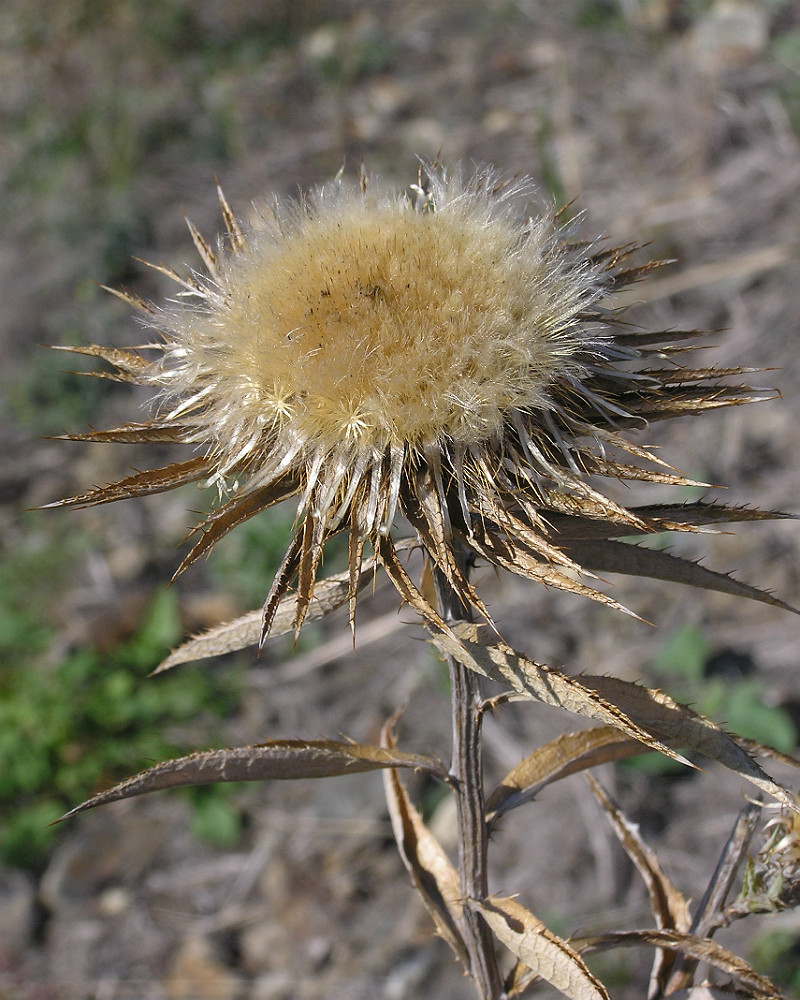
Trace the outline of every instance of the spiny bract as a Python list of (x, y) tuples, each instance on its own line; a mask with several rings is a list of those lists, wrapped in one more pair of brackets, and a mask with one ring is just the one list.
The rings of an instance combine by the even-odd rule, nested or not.
[(241, 226), (219, 192), (227, 236), (213, 249), (190, 223), (190, 231), (208, 273), (184, 275), (159, 267), (182, 287), (180, 303), (156, 307), (128, 293), (116, 293), (142, 311), (161, 336), (154, 360), (141, 351), (93, 347), (71, 348), (109, 361), (116, 377), (153, 388), (155, 413), (150, 421), (71, 438), (110, 441), (173, 441), (197, 445), (201, 455), (61, 502), (88, 504), (157, 492), (194, 480), (216, 487), (224, 501), (205, 521), (183, 569), (242, 521), (291, 496), (299, 497), (296, 531), (265, 603), (259, 634), (264, 641), (281, 600), (296, 585), (292, 625), (298, 631), (312, 602), (323, 546), (338, 529), (349, 531), (349, 567), (345, 584), (352, 626), (367, 542), (401, 594), (437, 628), (444, 624), (401, 565), (391, 531), (399, 507), (431, 561), (466, 605), (488, 614), (461, 568), (465, 551), (526, 577), (618, 607), (618, 603), (577, 579), (593, 568), (670, 579), (780, 603), (760, 591), (673, 557), (615, 540), (624, 536), (768, 516), (709, 503), (625, 509), (591, 486), (590, 474), (680, 484), (688, 482), (622, 433), (661, 419), (752, 401), (760, 393), (724, 380), (740, 371), (683, 367), (694, 332), (642, 333), (625, 328), (607, 301), (613, 292), (658, 265), (629, 266), (633, 246), (611, 249), (581, 241), (553, 215), (528, 213), (532, 187), (483, 168), (468, 178), (435, 165), (423, 167), (417, 183), (398, 193), (366, 178), (351, 185), (341, 178), (287, 207), (275, 201), (257, 208), (248, 227)]

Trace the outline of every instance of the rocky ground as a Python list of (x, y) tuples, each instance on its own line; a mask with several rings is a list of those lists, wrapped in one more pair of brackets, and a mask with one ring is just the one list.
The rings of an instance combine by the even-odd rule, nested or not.
[[(712, 328), (715, 362), (769, 370), (753, 378), (779, 388), (783, 398), (740, 411), (710, 415), (694, 428), (657, 428), (664, 455), (694, 477), (728, 486), (727, 501), (798, 511), (800, 268), (800, 16), (791, 0), (517, 0), (445, 0), (441, 3), (326, 0), (82, 4), (76, 0), (10, 0), (0, 13), (0, 98), (5, 150), (0, 167), (0, 343), (3, 371), (0, 543), (8, 567), (23, 553), (67, 545), (72, 532), (86, 538), (51, 592), (42, 576), (6, 573), (4, 608), (31, 601), (52, 638), (32, 671), (85, 644), (110, 649), (135, 629), (144, 598), (171, 575), (195, 498), (181, 494), (61, 516), (25, 510), (147, 464), (145, 453), (55, 443), (40, 436), (133, 418), (138, 401), (123, 389), (61, 399), (69, 380), (36, 344), (90, 341), (133, 344), (142, 336), (125, 308), (95, 286), (123, 284), (148, 297), (166, 288), (133, 258), (194, 263), (180, 209), (208, 235), (218, 229), (214, 176), (241, 214), (262, 193), (291, 194), (360, 164), (402, 185), (415, 178), (417, 156), (484, 164), (533, 176), (547, 201), (578, 202), (589, 233), (650, 244), (646, 253), (678, 262), (635, 290), (634, 320), (656, 328)], [(0, 998), (19, 1000), (268, 1000), (462, 998), (472, 994), (411, 890), (394, 847), (379, 779), (368, 775), (282, 786), (250, 786), (236, 795), (244, 826), (229, 848), (214, 848), (192, 836), (188, 800), (169, 793), (111, 806), (69, 824), (38, 867), (0, 870)], [(278, 647), (247, 671), (238, 711), (220, 724), (216, 746), (298, 735), (375, 740), (387, 714), (407, 702), (402, 732), (409, 746), (446, 753), (448, 722), (440, 669), (408, 613), (381, 586), (362, 609), (362, 641), (353, 655), (341, 615), (316, 630), (316, 644), (289, 660)], [(649, 670), (676, 635), (703, 635), (705, 661), (747, 666), (761, 681), (755, 701), (800, 719), (796, 618), (761, 606), (650, 585), (615, 591), (658, 629), (484, 573), (483, 586), (510, 642), (541, 661), (669, 683)], [(650, 924), (645, 892), (580, 779), (572, 777), (508, 819), (492, 843), (494, 889), (514, 894), (560, 933)], [(746, 793), (741, 783), (711, 767), (682, 781), (611, 769), (602, 777), (656, 847), (674, 882), (695, 899), (701, 894)], [(800, 533), (786, 521), (679, 545), (800, 605)], [(487, 724), (488, 768), (499, 777), (533, 746), (565, 728), (560, 715), (516, 707)], [(234, 582), (201, 566), (177, 588), (184, 625), (190, 631), (245, 609)], [(790, 983), (800, 924), (790, 911), (771, 920), (744, 922), (720, 940), (762, 961), (771, 946)], [(604, 955), (599, 970), (619, 1000), (644, 996), (649, 955)], [(453, 845), (450, 806), (418, 783), (441, 842)], [(200, 724), (181, 733), (189, 745), (210, 745)]]

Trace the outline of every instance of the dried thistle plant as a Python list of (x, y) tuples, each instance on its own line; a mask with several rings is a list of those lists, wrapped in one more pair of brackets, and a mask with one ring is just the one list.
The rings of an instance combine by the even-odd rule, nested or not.
[[(432, 756), (399, 750), (389, 721), (380, 747), (356, 742), (282, 740), (168, 761), (84, 802), (70, 813), (159, 788), (232, 780), (313, 777), (384, 768), (388, 805), (401, 856), (439, 931), (487, 1000), (519, 995), (541, 977), (575, 1000), (609, 997), (580, 956), (581, 950), (639, 943), (657, 948), (649, 996), (654, 999), (690, 982), (699, 959), (734, 979), (742, 996), (775, 997), (775, 988), (693, 923), (686, 900), (667, 880), (655, 856), (595, 782), (592, 789), (650, 889), (655, 928), (568, 942), (556, 936), (515, 900), (488, 895), (487, 836), (500, 816), (533, 797), (544, 785), (598, 764), (653, 750), (688, 763), (678, 750), (686, 747), (719, 761), (796, 813), (796, 802), (753, 758), (769, 749), (745, 744), (663, 693), (611, 677), (575, 677), (528, 659), (504, 644), (468, 575), (476, 558), (537, 582), (627, 611), (593, 584), (595, 570), (688, 584), (788, 608), (770, 594), (684, 559), (622, 540), (664, 531), (695, 532), (723, 523), (787, 516), (709, 502), (622, 507), (596, 484), (604, 479), (696, 486), (631, 436), (654, 422), (755, 401), (765, 394), (737, 382), (744, 370), (692, 366), (695, 331), (641, 332), (628, 327), (613, 306), (613, 293), (660, 265), (633, 265), (634, 246), (608, 248), (584, 241), (558, 217), (525, 213), (529, 182), (508, 182), (491, 170), (450, 176), (436, 163), (421, 170), (418, 182), (399, 194), (366, 180), (351, 186), (340, 178), (295, 204), (263, 204), (244, 228), (219, 193), (227, 234), (214, 248), (188, 224), (206, 274), (157, 268), (179, 284), (179, 302), (157, 307), (123, 291), (115, 293), (139, 310), (159, 338), (142, 349), (64, 348), (107, 361), (106, 377), (151, 388), (154, 410), (151, 420), (67, 437), (82, 441), (171, 442), (196, 446), (197, 456), (58, 502), (81, 506), (152, 494), (194, 481), (217, 490), (220, 500), (179, 569), (183, 570), (242, 522), (282, 500), (298, 499), (293, 536), (262, 609), (185, 642), (158, 669), (260, 643), (347, 602), (354, 641), (358, 590), (380, 567), (422, 620), (451, 671), (453, 744), (449, 769)], [(501, 683), (509, 698), (540, 700), (598, 723), (534, 750), (486, 798), (481, 762), (482, 676)], [(459, 858), (454, 866), (423, 823), (398, 776), (398, 768), (424, 769), (450, 786), (458, 808)], [(348, 534), (348, 570), (317, 581), (324, 546), (339, 531)], [(426, 579), (414, 580), (400, 556), (412, 546), (424, 551)], [(495, 942), (508, 948), (517, 963), (502, 980)]]

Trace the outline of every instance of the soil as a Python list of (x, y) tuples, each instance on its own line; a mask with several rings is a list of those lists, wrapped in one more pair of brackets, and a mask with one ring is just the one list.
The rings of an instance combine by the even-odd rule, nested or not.
[[(713, 329), (713, 362), (759, 369), (753, 380), (778, 388), (782, 398), (651, 432), (667, 460), (704, 482), (726, 484), (725, 501), (798, 511), (800, 264), (800, 14), (791, 0), (564, 0), (444, 0), (440, 3), (325, 0), (83, 4), (75, 0), (9, 0), (0, 15), (0, 109), (8, 142), (1, 166), (0, 281), (4, 459), (0, 473), (0, 538), (5, 558), (54, 531), (25, 509), (112, 479), (153, 460), (144, 451), (70, 445), (40, 437), (78, 429), (58, 407), (59, 380), (36, 344), (74, 342), (135, 343), (142, 335), (127, 308), (95, 287), (121, 284), (148, 298), (168, 288), (135, 258), (195, 264), (180, 210), (210, 237), (218, 228), (215, 175), (238, 213), (263, 194), (291, 195), (360, 165), (403, 186), (415, 178), (418, 156), (530, 175), (549, 202), (579, 206), (587, 233), (648, 245), (643, 255), (677, 261), (634, 289), (631, 320), (655, 329)], [(0, 998), (19, 1000), (269, 1000), (463, 998), (473, 994), (411, 888), (393, 843), (379, 776), (363, 775), (316, 782), (252, 785), (236, 794), (246, 825), (235, 846), (218, 850), (192, 837), (188, 800), (168, 792), (106, 807), (70, 822), (38, 871), (0, 870)], [(354, 652), (341, 644), (347, 621), (338, 613), (318, 628), (316, 648), (289, 659), (281, 646), (249, 659), (245, 698), (220, 737), (231, 745), (297, 735), (376, 741), (384, 719), (402, 704), (405, 746), (447, 755), (449, 722), (439, 666), (409, 612), (381, 585), (361, 608), (361, 621), (379, 623)], [(483, 571), (478, 581), (508, 641), (535, 659), (580, 671), (647, 679), (670, 638), (693, 625), (719, 663), (745, 664), (761, 680), (761, 701), (800, 715), (797, 618), (768, 607), (677, 587), (614, 582), (614, 594), (657, 627)], [(506, 818), (491, 842), (492, 890), (514, 895), (562, 935), (652, 925), (646, 891), (580, 776), (573, 776)], [(51, 655), (89, 643), (109, 648), (136, 627), (144, 597), (173, 572), (193, 499), (179, 494), (73, 513), (57, 524), (90, 535), (57, 598), (41, 614), (55, 635)], [(707, 765), (678, 779), (605, 766), (597, 774), (657, 851), (672, 881), (696, 902), (750, 790), (728, 773)], [(800, 532), (788, 520), (675, 542), (675, 548), (800, 604)], [(498, 779), (534, 746), (574, 725), (550, 710), (511, 705), (486, 722), (487, 770)], [(186, 628), (194, 631), (247, 608), (201, 566), (177, 586)], [(651, 954), (632, 950), (604, 954), (595, 966), (617, 1000), (645, 997)], [(774, 918), (742, 921), (718, 940), (752, 958), (765, 934), (785, 933), (784, 960), (800, 942), (800, 919), (788, 911)], [(123, 387), (98, 394), (94, 426), (135, 418), (139, 399)], [(412, 777), (441, 842), (453, 848), (453, 819), (447, 799)]]

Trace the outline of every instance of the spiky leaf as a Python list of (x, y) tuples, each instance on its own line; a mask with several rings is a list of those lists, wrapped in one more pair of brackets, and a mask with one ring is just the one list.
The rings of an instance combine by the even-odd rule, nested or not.
[(800, 808), (792, 796), (778, 783), (731, 737), (710, 720), (696, 713), (688, 707), (677, 702), (665, 693), (613, 677), (581, 675), (581, 683), (612, 703), (658, 738), (667, 739), (677, 745), (695, 750), (734, 771), (799, 814)]
[(160, 763), (117, 785), (92, 797), (64, 815), (62, 821), (96, 806), (171, 787), (205, 785), (236, 781), (284, 780), (306, 778), (319, 778), (393, 767), (419, 768), (444, 778), (444, 769), (439, 761), (430, 756), (401, 752), (366, 744), (331, 741), (275, 740), (259, 745), (202, 752)]
[(537, 976), (547, 981), (571, 1000), (611, 1000), (603, 984), (591, 973), (578, 953), (565, 941), (549, 930), (541, 921), (515, 900), (492, 896), (483, 901), (470, 900), (469, 905), (476, 909), (500, 941)]
[(767, 978), (757, 973), (742, 959), (713, 941), (676, 931), (658, 930), (635, 930), (626, 932), (616, 932), (570, 939), (572, 945), (581, 952), (605, 950), (618, 947), (647, 946), (669, 949), (687, 954), (702, 961), (727, 974), (733, 976), (739, 989), (744, 988), (750, 991), (750, 995), (758, 1000), (785, 1000)]
[[(630, 822), (613, 802), (599, 783), (588, 773), (586, 778), (595, 797), (606, 814), (617, 837), (644, 881), (647, 888), (652, 912), (658, 928), (662, 930), (675, 930), (685, 934), (690, 931), (691, 919), (686, 899), (666, 875), (655, 853), (643, 840), (636, 825)], [(674, 963), (674, 953), (658, 948), (650, 979), (651, 987), (647, 995), (652, 996), (663, 992)]]
[(500, 642), (485, 646), (476, 640), (481, 634), (480, 627), (466, 623), (455, 623), (450, 635), (434, 635), (432, 641), (445, 653), (451, 655), (470, 669), (493, 680), (510, 685), (518, 695), (545, 703), (613, 726), (641, 743), (689, 766), (693, 765), (633, 720), (620, 708), (577, 680), (556, 669), (536, 663), (521, 656)]
[(488, 822), (493, 823), (507, 812), (531, 800), (547, 785), (575, 773), (612, 761), (616, 761), (647, 752), (648, 748), (638, 741), (626, 736), (616, 726), (599, 726), (587, 730), (565, 733), (535, 750), (527, 756), (506, 775), (488, 798), (486, 805)]
[[(468, 952), (464, 942), (463, 905), (458, 874), (438, 841), (424, 823), (421, 816), (411, 803), (405, 788), (395, 769), (387, 769), (383, 776), (387, 804), (395, 838), (401, 858), (439, 933), (448, 944), (465, 969), (469, 969), (470, 964)], [(382, 744), (392, 750), (394, 746), (393, 719), (388, 720), (382, 734)]]
[(172, 464), (163, 468), (143, 471), (103, 487), (98, 487), (83, 494), (57, 501), (45, 506), (52, 508), (67, 506), (91, 506), (136, 497), (151, 495), (167, 491), (183, 485), (204, 479), (210, 472), (212, 468), (210, 461), (201, 456), (187, 461)]

